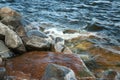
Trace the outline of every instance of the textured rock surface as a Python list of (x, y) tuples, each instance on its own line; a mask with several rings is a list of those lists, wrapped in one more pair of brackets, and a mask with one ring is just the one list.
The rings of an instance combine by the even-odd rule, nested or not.
[(26, 37), (23, 38), (23, 40), (25, 44), (27, 49), (31, 51), (40, 50), (44, 51), (45, 50), (50, 50), (50, 44), (48, 40), (47, 39), (35, 36), (31, 36), (30, 38)]
[(5, 38), (5, 42), (8, 47), (14, 49), (16, 49), (17, 52), (17, 50), (20, 51), (25, 52), (26, 50), (23, 43), (21, 39), (17, 34), (17, 33), (12, 30), (9, 29), (6, 33)]
[(9, 60), (7, 63), (6, 68), (7, 66), (8, 74), (13, 76), (15, 75), (12, 75), (12, 72), (15, 71), (20, 71), (26, 74), (32, 73), (31, 74), (31, 76), (32, 78), (41, 79), (45, 71), (46, 66), (50, 63), (54, 63), (60, 65), (65, 66), (72, 69), (74, 71), (77, 78), (77, 80), (82, 80), (80, 79), (87, 80), (94, 80), (94, 76), (92, 76), (92, 75), (89, 70), (88, 70), (84, 64), (81, 60), (81, 59), (76, 56), (77, 55), (71, 54), (64, 54), (60, 53), (46, 52), (29, 52), (31, 53), (27, 53)]
[(0, 14), (1, 22), (7, 25), (11, 25), (9, 26), (10, 28), (15, 30), (20, 24), (21, 26), (21, 15), (17, 12), (8, 7), (4, 7), (0, 9)]
[(64, 66), (62, 66), (54, 64), (48, 64), (47, 66), (43, 77), (42, 80), (77, 80), (74, 73), (71, 69)]
[[(3, 58), (7, 58), (12, 57), (13, 53), (9, 50), (7, 46), (5, 46), (4, 42), (0, 40), (0, 56)], [(0, 62), (1, 64), (1, 60)]]

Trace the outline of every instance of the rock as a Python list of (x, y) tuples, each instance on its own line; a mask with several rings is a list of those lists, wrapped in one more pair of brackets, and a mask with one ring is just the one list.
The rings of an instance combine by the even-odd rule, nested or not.
[(66, 29), (68, 30), (64, 30), (63, 33), (68, 33), (72, 34), (77, 32), (79, 31), (74, 30)]
[(64, 48), (65, 48), (64, 43), (64, 39), (60, 38), (61, 37), (56, 37), (53, 43), (52, 51), (57, 52), (63, 52)]
[(92, 32), (96, 31), (100, 31), (104, 29), (105, 28), (98, 23), (96, 22), (94, 23), (92, 23), (85, 28), (87, 31), (94, 31)]
[[(0, 38), (1, 40), (4, 36), (5, 38), (6, 32), (9, 30), (8, 26), (5, 25), (0, 22)], [(2, 37), (2, 38), (1, 39), (1, 37)]]
[(10, 29), (8, 29), (10, 28), (2, 23), (0, 23), (0, 35), (4, 37), (5, 37), (5, 43), (9, 48), (16, 49), (16, 51), (18, 51), (25, 52), (26, 50), (23, 43), (21, 39), (17, 34), (17, 33)]
[[(5, 46), (4, 42), (0, 40), (0, 56), (3, 58), (9, 58), (13, 56), (13, 53), (8, 49), (9, 48)], [(0, 62), (1, 64), (1, 59)]]
[(62, 52), (65, 54), (73, 54), (73, 52), (68, 48), (70, 47), (65, 46)]
[(30, 74), (26, 74), (22, 72), (18, 71), (12, 71), (11, 74), (13, 76), (7, 76), (7, 79), (10, 80), (8, 79), (13, 80), (31, 80), (31, 75)]
[(0, 67), (0, 80), (4, 80), (6, 75), (6, 69), (4, 67)]
[(15, 30), (20, 24), (21, 26), (21, 15), (17, 12), (8, 7), (4, 7), (0, 9), (0, 14), (1, 22), (5, 24), (6, 25), (11, 25), (9, 26), (10, 28)]
[(35, 36), (37, 36), (43, 38), (48, 38), (48, 36), (44, 33), (40, 31), (36, 30), (31, 30), (27, 32), (26, 33), (28, 37)]
[(80, 58), (77, 56), (73, 54), (65, 54), (61, 53), (45, 52), (40, 52), (34, 51), (36, 52), (30, 52), (14, 58), (8, 60), (7, 65), (6, 63), (7, 72), (9, 76), (12, 74), (12, 71), (20, 71), (24, 73), (25, 74), (30, 74), (31, 76), (31, 78), (33, 78), (41, 80), (42, 76), (44, 75), (46, 66), (50, 63), (57, 64), (63, 66), (65, 66), (72, 69), (75, 73), (77, 80), (95, 80), (94, 76), (91, 73), (87, 68)]
[(113, 70), (106, 70), (108, 71), (104, 71), (103, 74), (102, 78), (99, 80), (117, 80), (115, 78), (117, 74), (117, 72)]
[(91, 42), (87, 41), (83, 41), (81, 42), (75, 46), (77, 49), (86, 50), (90, 49), (93, 45)]
[(26, 50), (23, 43), (21, 39), (17, 34), (17, 33), (12, 30), (9, 29), (6, 33), (5, 39), (5, 43), (8, 47), (16, 50), (17, 51), (25, 52)]
[(21, 37), (27, 36), (26, 35), (26, 34), (25, 30), (23, 26), (19, 26), (16, 30), (15, 32)]
[(72, 69), (71, 71), (71, 69), (64, 66), (62, 66), (54, 64), (48, 64), (47, 66), (44, 74), (42, 80), (77, 80), (73, 71)]
[(46, 38), (36, 37), (38, 36), (31, 36), (30, 38), (26, 37), (23, 38), (23, 40), (25, 44), (27, 49), (31, 51), (35, 50), (33, 51), (37, 50), (41, 50), (43, 51), (46, 50), (50, 50), (51, 44), (49, 42)]

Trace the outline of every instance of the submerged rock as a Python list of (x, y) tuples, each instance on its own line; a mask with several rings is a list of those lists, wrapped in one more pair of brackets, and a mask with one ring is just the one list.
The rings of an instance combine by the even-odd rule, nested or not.
[(77, 80), (82, 80), (80, 79), (87, 80), (95, 80), (94, 77), (86, 67), (85, 65), (80, 58), (73, 54), (65, 54), (61, 53), (45, 52), (29, 52), (31, 53), (27, 53), (9, 60), (6, 65), (8, 75), (15, 76), (13, 75), (12, 75), (12, 71), (20, 71), (26, 74), (31, 74), (31, 78), (40, 79), (41, 79), (44, 74), (46, 66), (50, 63), (59, 64), (57, 65), (65, 66), (72, 69), (75, 73)]
[(21, 26), (21, 15), (17, 12), (8, 7), (2, 7), (0, 10), (0, 14), (1, 22), (5, 24), (5, 25), (9, 25), (10, 28), (15, 30), (20, 24)]
[(71, 71), (71, 69), (64, 66), (62, 66), (54, 64), (48, 64), (47, 66), (43, 77), (42, 80), (77, 80), (75, 77), (75, 75), (73, 71), (72, 69)]
[[(9, 58), (13, 56), (13, 53), (9, 50), (7, 46), (5, 46), (4, 42), (0, 40), (0, 56), (3, 58)], [(1, 60), (0, 62), (1, 64)]]

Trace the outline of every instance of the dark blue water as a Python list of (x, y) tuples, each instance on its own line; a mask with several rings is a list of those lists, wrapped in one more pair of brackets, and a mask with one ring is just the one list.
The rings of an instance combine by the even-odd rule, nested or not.
[(59, 27), (75, 29), (80, 30), (86, 30), (85, 26), (86, 27), (92, 24), (96, 24), (101, 27), (101, 29), (92, 32), (96, 32), (103, 37), (104, 40), (101, 41), (97, 40), (93, 40), (93, 42), (99, 43), (107, 45), (115, 45), (120, 46), (120, 0), (15, 0), (15, 1), (10, 0), (6, 1), (4, 0), (0, 2), (0, 7), (7, 6), (8, 6), (16, 10), (22, 14), (25, 19), (29, 22), (35, 22), (39, 23), (43, 22), (50, 23)]

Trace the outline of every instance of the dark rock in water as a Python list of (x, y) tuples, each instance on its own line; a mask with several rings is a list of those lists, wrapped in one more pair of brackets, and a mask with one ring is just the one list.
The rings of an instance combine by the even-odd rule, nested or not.
[(86, 27), (85, 28), (87, 31), (91, 31), (95, 32), (96, 31), (100, 31), (104, 29), (105, 29), (105, 28), (97, 23), (93, 23), (91, 24), (90, 24)]
[(5, 46), (4, 42), (0, 40), (0, 56), (3, 58), (8, 58), (12, 57), (13, 53)]
[(71, 69), (64, 66), (62, 66), (54, 64), (48, 64), (47, 66), (43, 77), (42, 80), (77, 80), (73, 71), (72, 69), (71, 71)]
[(27, 36), (29, 37), (33, 36), (37, 36), (43, 38), (48, 38), (46, 34), (40, 31), (36, 30), (31, 30), (27, 32)]
[(22, 38), (25, 44), (26, 48), (30, 51), (40, 50), (41, 52), (41, 50), (43, 51), (46, 50), (44, 51), (49, 50), (50, 52), (50, 48), (51, 46), (49, 42), (46, 38), (43, 38), (35, 36), (31, 36), (30, 38), (26, 37), (24, 37)]
[(15, 30), (18, 26), (22, 25), (21, 22), (21, 15), (17, 12), (8, 7), (4, 7), (0, 9), (0, 14), (1, 22), (5, 24), (5, 25), (9, 25), (10, 28)]
[(0, 67), (0, 80), (5, 80), (6, 73), (6, 69), (4, 67)]
[(104, 72), (102, 78), (99, 80), (117, 80), (115, 78), (117, 74), (117, 72), (113, 70), (108, 70)]
[[(14, 58), (8, 60), (7, 65), (6, 63), (7, 72), (9, 76), (14, 76), (18, 74), (12, 74), (14, 70), (15, 71), (19, 71), (24, 73), (25, 74), (30, 74), (31, 76), (31, 78), (33, 78), (41, 80), (41, 79), (43, 76), (45, 72), (46, 66), (50, 63), (57, 64), (63, 66), (65, 66), (71, 69), (74, 71), (76, 76), (77, 80), (95, 80), (93, 75), (90, 72), (82, 61), (77, 55), (73, 54), (65, 54), (61, 53), (45, 52), (40, 52), (34, 51), (36, 52), (30, 52)], [(66, 72), (66, 73), (69, 72), (69, 69), (68, 70), (67, 72), (66, 68), (58, 67), (58, 70), (60, 70), (60, 69)], [(61, 70), (60, 72), (62, 73)], [(48, 74), (51, 75), (53, 74)], [(54, 69), (53, 67), (52, 69)]]

